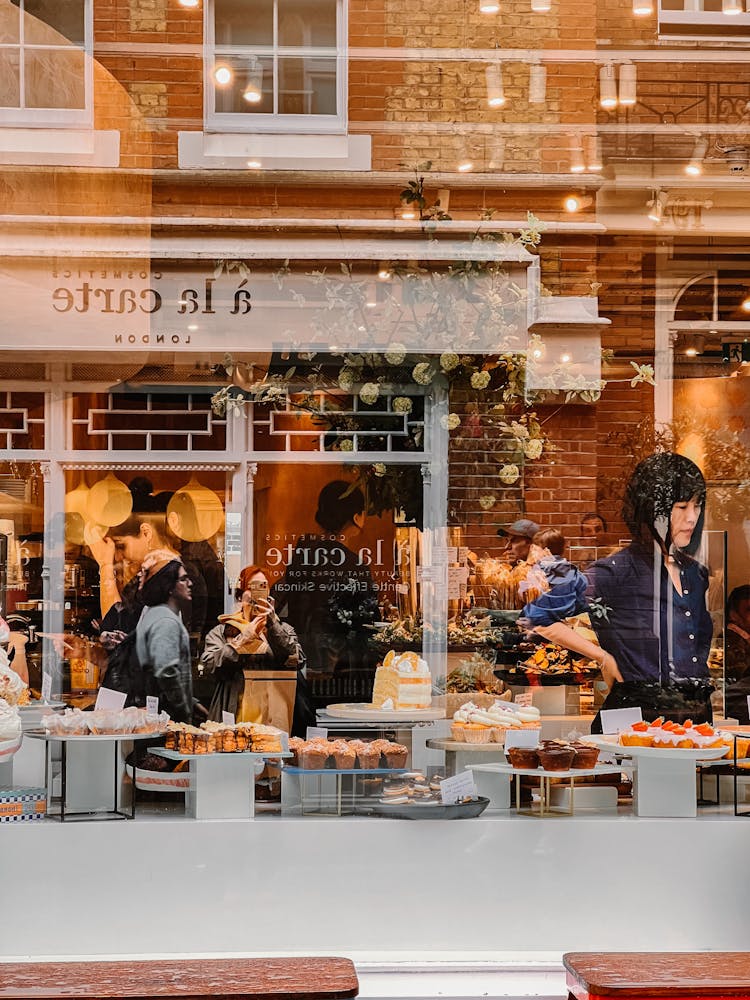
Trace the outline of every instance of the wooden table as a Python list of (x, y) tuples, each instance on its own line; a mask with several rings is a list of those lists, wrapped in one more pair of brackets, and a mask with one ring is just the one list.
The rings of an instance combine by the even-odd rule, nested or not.
[(52, 963), (0, 963), (0, 1000), (55, 1000), (74, 997), (87, 998), (167, 997), (192, 998), (227, 998), (248, 997), (270, 1000), (283, 997), (293, 1000), (341, 1000), (357, 996), (359, 985), (353, 963), (347, 959), (324, 957), (299, 958), (163, 961), (139, 961)]
[(668, 998), (675, 1000), (686, 998), (750, 998), (750, 952), (610, 953), (568, 953), (563, 956), (569, 997), (579, 1000), (597, 1000), (601, 998)]

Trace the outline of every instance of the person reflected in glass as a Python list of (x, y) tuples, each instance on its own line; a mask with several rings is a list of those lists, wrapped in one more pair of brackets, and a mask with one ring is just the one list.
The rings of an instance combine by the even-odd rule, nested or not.
[(750, 693), (750, 585), (746, 584), (732, 589), (727, 602), (727, 625), (725, 641), (724, 667), (725, 681), (725, 713), (728, 718), (737, 719), (738, 723), (745, 725), (750, 724), (750, 715), (748, 700)]
[[(691, 717), (694, 722), (711, 721), (711, 684), (707, 662), (713, 629), (706, 605), (709, 572), (694, 557), (702, 538), (706, 489), (703, 475), (693, 461), (675, 453), (658, 453), (638, 464), (627, 486), (622, 513), (632, 537), (631, 544), (595, 562), (587, 572), (588, 582), (587, 597), (590, 619), (600, 647), (579, 636), (552, 610), (535, 629), (545, 638), (599, 662), (608, 690), (602, 709), (640, 707), (646, 721), (663, 715), (679, 723)], [(599, 715), (592, 726), (594, 732), (602, 731)]]

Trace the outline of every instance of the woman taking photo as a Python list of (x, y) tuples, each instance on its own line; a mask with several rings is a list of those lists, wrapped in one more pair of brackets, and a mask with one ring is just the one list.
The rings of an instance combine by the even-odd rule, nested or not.
[[(609, 690), (602, 709), (640, 706), (646, 721), (662, 714), (679, 723), (690, 717), (694, 722), (711, 721), (711, 685), (707, 663), (712, 634), (712, 622), (706, 606), (708, 570), (694, 558), (702, 537), (706, 490), (704, 478), (696, 465), (682, 455), (659, 452), (638, 464), (627, 486), (622, 515), (632, 535), (631, 544), (594, 563), (587, 572), (589, 615), (601, 649), (581, 638), (561, 620), (565, 615), (550, 616), (534, 630), (548, 639), (598, 661)], [(596, 717), (591, 731), (601, 731), (600, 717)]]

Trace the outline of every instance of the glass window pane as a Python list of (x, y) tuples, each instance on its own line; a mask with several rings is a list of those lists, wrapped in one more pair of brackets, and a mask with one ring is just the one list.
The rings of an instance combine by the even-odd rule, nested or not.
[(215, 0), (215, 45), (220, 46), (259, 45), (273, 45), (273, 0), (253, 0), (249, 3), (244, 0)]
[(279, 60), (279, 114), (315, 114), (336, 115), (336, 60), (331, 58), (326, 59), (302, 58), (285, 58)]
[(19, 57), (18, 50), (0, 50), (0, 104), (6, 108), (18, 108), (20, 104)]
[(25, 0), (25, 19), (24, 23), (25, 39), (26, 43), (59, 44), (65, 40), (78, 45), (84, 45), (84, 2), (79, 0)]
[[(262, 59), (234, 57), (220, 60), (215, 70), (215, 109), (217, 113), (240, 113), (269, 114), (273, 113), (273, 70), (271, 58)], [(229, 82), (221, 83), (224, 78), (222, 71), (230, 76)], [(220, 79), (216, 79), (218, 72)]]
[(336, 0), (279, 0), (278, 9), (278, 41), (280, 46), (336, 46)]
[(59, 108), (72, 109), (85, 107), (84, 67), (84, 53), (77, 49), (63, 50), (42, 50), (26, 49), (25, 54), (25, 105), (30, 108)]
[(2, 4), (0, 7), (0, 43), (11, 43), (19, 41), (19, 12), (16, 4)]

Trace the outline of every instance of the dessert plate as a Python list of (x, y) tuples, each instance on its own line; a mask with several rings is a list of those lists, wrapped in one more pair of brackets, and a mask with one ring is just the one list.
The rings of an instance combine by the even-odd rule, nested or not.
[(606, 751), (615, 752), (619, 756), (635, 758), (641, 757), (680, 758), (687, 758), (691, 757), (697, 760), (719, 760), (727, 751), (728, 747), (684, 748), (667, 748), (657, 747), (627, 746), (619, 744), (616, 736), (603, 736), (591, 735), (586, 736), (586, 740)]
[(357, 719), (361, 721), (433, 721), (445, 718), (445, 710), (439, 707), (398, 711), (394, 710), (385, 710), (377, 708), (371, 703), (341, 703), (327, 705), (324, 712), (333, 719)]

